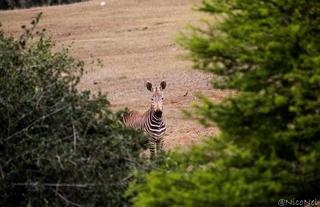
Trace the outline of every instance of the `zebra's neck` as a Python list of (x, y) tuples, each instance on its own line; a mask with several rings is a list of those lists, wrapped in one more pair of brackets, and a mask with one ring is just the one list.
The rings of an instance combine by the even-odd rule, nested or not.
[(159, 115), (156, 115), (155, 111), (151, 109), (150, 110), (150, 114), (149, 112), (150, 119), (152, 122), (160, 124), (162, 121), (162, 113), (159, 117)]

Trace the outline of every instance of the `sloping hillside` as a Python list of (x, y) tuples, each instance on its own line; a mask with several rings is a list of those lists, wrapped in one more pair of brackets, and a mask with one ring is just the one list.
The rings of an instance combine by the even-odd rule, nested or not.
[(191, 120), (184, 120), (180, 109), (190, 108), (190, 103), (198, 100), (194, 95), (198, 90), (218, 101), (227, 94), (223, 91), (213, 90), (209, 82), (210, 78), (207, 74), (191, 70), (192, 62), (176, 58), (176, 56), (185, 52), (173, 41), (174, 35), (181, 31), (187, 22), (197, 24), (201, 14), (190, 10), (195, 1), (185, 0), (106, 0), (104, 6), (100, 6), (102, 1), (95, 0), (87, 2), (68, 5), (36, 8), (24, 10), (0, 11), (0, 20), (6, 33), (18, 36), (21, 31), (20, 26), (24, 24), (29, 24), (31, 18), (43, 11), (43, 17), (38, 28), (46, 28), (57, 43), (57, 48), (72, 44), (71, 55), (81, 59), (88, 63), (92, 60), (91, 55), (95, 58), (100, 58), (104, 64), (103, 68), (87, 65), (85, 74), (80, 85), (80, 90), (88, 89), (95, 93), (100, 90), (107, 94), (114, 110), (127, 107), (142, 111), (146, 110), (149, 106), (150, 94), (144, 86), (146, 79), (158, 85), (162, 79), (167, 81), (164, 112), (168, 127), (164, 145), (168, 149), (176, 145), (183, 145), (197, 141), (206, 134), (217, 134), (217, 128), (204, 129)]

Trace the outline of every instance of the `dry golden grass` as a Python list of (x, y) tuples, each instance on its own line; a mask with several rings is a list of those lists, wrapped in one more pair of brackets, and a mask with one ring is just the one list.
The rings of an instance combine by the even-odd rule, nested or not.
[(181, 110), (190, 108), (190, 103), (197, 100), (194, 95), (198, 90), (218, 100), (222, 91), (213, 90), (209, 82), (211, 76), (197, 71), (191, 71), (192, 62), (175, 58), (183, 52), (173, 40), (173, 36), (183, 29), (184, 25), (188, 22), (193, 24), (197, 23), (201, 15), (191, 10), (194, 0), (107, 0), (105, 6), (101, 6), (98, 0), (88, 2), (59, 6), (33, 8), (24, 10), (0, 11), (0, 20), (6, 33), (18, 36), (21, 32), (20, 25), (28, 25), (32, 17), (36, 16), (40, 12), (44, 13), (38, 29), (45, 28), (57, 42), (57, 48), (73, 43), (70, 54), (86, 62), (90, 62), (90, 55), (103, 61), (104, 65), (102, 69), (90, 66), (86, 68), (86, 72), (79, 86), (80, 90), (90, 90), (94, 93), (100, 90), (108, 95), (111, 105), (114, 110), (127, 107), (142, 111), (146, 110), (149, 106), (150, 94), (144, 86), (146, 79), (158, 85), (161, 80), (166, 80), (167, 84), (164, 113), (167, 124), (167, 133), (165, 137), (165, 146), (168, 150), (177, 145), (184, 145), (194, 142), (198, 142), (203, 136), (218, 133), (216, 128), (205, 129), (193, 121), (184, 119)]

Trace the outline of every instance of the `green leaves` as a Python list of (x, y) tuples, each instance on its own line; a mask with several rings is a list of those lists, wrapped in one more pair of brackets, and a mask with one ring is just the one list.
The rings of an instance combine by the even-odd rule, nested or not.
[(52, 52), (54, 44), (46, 35), (44, 31), (36, 32), (36, 26), (40, 19), (41, 13), (33, 20), (31, 28), (24, 27), (25, 33), (17, 40), (6, 36), (0, 30), (0, 159), (0, 206), (53, 206), (74, 205), (97, 206), (122, 206), (128, 203), (122, 196), (131, 178), (131, 172), (142, 165), (144, 160), (139, 153), (146, 148), (146, 139), (144, 135), (131, 129), (124, 128), (109, 108), (109, 102), (103, 94), (91, 95), (89, 91), (78, 91), (77, 87), (83, 71), (84, 63), (69, 56), (67, 48), (57, 52)]

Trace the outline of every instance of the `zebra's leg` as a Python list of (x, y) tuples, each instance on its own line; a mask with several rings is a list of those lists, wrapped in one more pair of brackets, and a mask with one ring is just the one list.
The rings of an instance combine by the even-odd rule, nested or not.
[(153, 158), (155, 154), (155, 143), (153, 139), (151, 139), (149, 144), (150, 146), (150, 152), (151, 158)]
[(158, 154), (160, 151), (160, 144), (159, 140), (156, 140), (155, 145), (156, 143), (156, 153)]
[(159, 141), (160, 142), (159, 146), (160, 145), (159, 147), (161, 151), (163, 149), (164, 141), (164, 137), (161, 137)]

